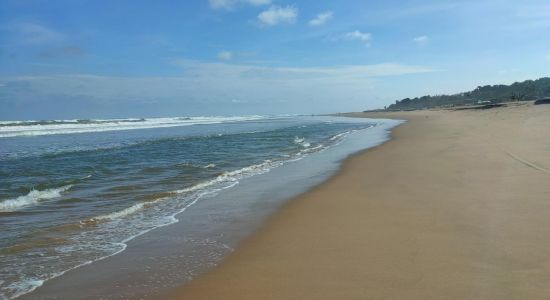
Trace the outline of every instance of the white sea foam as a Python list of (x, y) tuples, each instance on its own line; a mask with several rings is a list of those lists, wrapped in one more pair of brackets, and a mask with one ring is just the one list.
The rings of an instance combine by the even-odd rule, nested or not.
[(183, 126), (196, 125), (201, 125), (259, 120), (269, 118), (264, 116), (254, 115), (249, 116), (215, 117), (165, 118), (131, 119), (92, 120), (89, 122), (78, 122), (78, 120), (58, 120), (50, 122), (26, 121), (12, 121), (0, 123), (0, 138), (22, 136), (34, 136), (58, 134), (66, 134), (96, 132), (114, 131), (140, 129), (159, 128)]
[[(174, 191), (173, 194), (182, 194), (191, 193), (224, 183), (231, 183), (230, 185), (222, 188), (223, 189), (230, 187), (238, 183), (238, 180), (247, 177), (267, 172), (271, 169), (284, 163), (282, 162), (274, 162), (270, 160), (267, 160), (262, 163), (253, 165), (232, 171), (226, 172), (213, 179), (203, 182), (197, 184), (187, 188)], [(90, 219), (92, 222), (113, 220), (123, 218), (138, 212), (147, 207), (153, 205), (158, 202), (169, 198), (168, 196), (151, 201), (138, 203), (124, 209), (107, 214), (94, 217)], [(211, 191), (219, 190), (221, 188), (216, 188)]]
[[(44, 281), (45, 280), (33, 279), (35, 278), (30, 278), (20, 282), (15, 282), (7, 286), (7, 288), (14, 291), (13, 295), (11, 295), (11, 299), (14, 299), (22, 295), (34, 290), (39, 287), (43, 285)], [(8, 297), (0, 293), (0, 299), (9, 299)]]
[[(172, 224), (178, 222), (176, 215), (182, 213), (195, 204), (202, 198), (207, 195), (215, 194), (223, 190), (233, 187), (238, 184), (240, 179), (268, 172), (273, 168), (281, 165), (285, 162), (276, 162), (268, 160), (261, 163), (256, 164), (224, 173), (211, 180), (203, 182), (187, 188), (174, 191), (173, 194), (184, 194), (186, 198), (188, 194), (192, 195), (192, 201), (186, 204), (171, 215), (161, 218), (165, 221), (127, 237), (120, 242), (111, 245), (116, 246), (116, 250), (109, 254), (93, 260), (83, 262), (75, 266), (59, 272), (47, 275), (42, 279), (30, 278), (11, 284), (6, 288), (14, 292), (11, 297), (15, 298), (30, 292), (43, 285), (44, 282), (51, 279), (62, 275), (69, 271), (115, 255), (124, 251), (127, 247), (127, 242), (154, 229)], [(107, 222), (114, 221), (129, 217), (152, 205), (155, 205), (172, 197), (168, 196), (150, 201), (135, 204), (124, 209), (89, 219), (92, 222)], [(65, 190), (70, 189), (68, 185)]]
[[(168, 221), (147, 229), (126, 238), (121, 242), (112, 244), (118, 246), (118, 249), (112, 253), (96, 259), (83, 262), (75, 266), (59, 272), (47, 275), (45, 279), (41, 280), (35, 279), (28, 279), (11, 284), (7, 288), (15, 292), (11, 298), (15, 298), (28, 293), (43, 285), (45, 281), (61, 276), (67, 272), (106, 258), (116, 255), (124, 251), (127, 247), (127, 243), (135, 238), (140, 236), (154, 229), (173, 224), (178, 222), (176, 215), (182, 213), (195, 204), (203, 197), (209, 194), (215, 194), (222, 190), (230, 188), (238, 184), (238, 180), (228, 185), (202, 192), (196, 195), (193, 200), (177, 211), (173, 214), (165, 218)], [(157, 200), (134, 205), (124, 210), (107, 215), (94, 218), (92, 220), (97, 219), (112, 220), (129, 215), (150, 204), (167, 198), (157, 199)], [(225, 245), (229, 249), (233, 249), (226, 245)], [(1, 296), (0, 299), (4, 299)]]
[(294, 143), (299, 144), (303, 143), (304, 142), (304, 138), (295, 137), (294, 142)]
[(43, 190), (37, 190), (33, 189), (26, 195), (20, 196), (16, 198), (12, 199), (8, 199), (0, 202), (0, 211), (6, 212), (13, 211), (29, 206), (34, 205), (38, 203), (43, 200), (53, 199), (60, 197), (62, 192), (69, 190), (73, 185), (67, 185), (62, 187)]
[(272, 162), (271, 160), (267, 160), (262, 163), (256, 164), (232, 171), (222, 173), (222, 174), (211, 180), (200, 183), (195, 185), (188, 188), (178, 190), (175, 192), (179, 194), (193, 192), (204, 188), (212, 186), (218, 183), (236, 181), (243, 178), (258, 174), (264, 173), (268, 171), (272, 168), (282, 164), (282, 162)]
[(300, 151), (300, 154), (303, 154), (310, 153), (322, 150), (327, 147), (323, 146), (325, 145), (320, 144), (319, 145), (309, 148), (307, 148), (303, 150)]
[(303, 138), (295, 137), (294, 139), (294, 143), (303, 147), (303, 148), (307, 148), (311, 146), (312, 145)]
[(149, 204), (151, 204), (155, 201), (151, 201), (149, 202), (144, 202), (136, 204), (122, 210), (111, 213), (104, 215), (99, 216), (92, 218), (93, 221), (97, 221), (110, 220), (118, 219), (129, 215), (138, 212)]
[(333, 141), (342, 137), (343, 137), (348, 134), (352, 132), (350, 131), (345, 131), (347, 132), (343, 132), (335, 135), (330, 138), (331, 141)]

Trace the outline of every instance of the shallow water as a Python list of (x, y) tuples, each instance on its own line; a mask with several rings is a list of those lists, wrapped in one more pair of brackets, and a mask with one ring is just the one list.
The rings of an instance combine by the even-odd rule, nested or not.
[[(0, 123), (0, 223), (2, 229), (0, 244), (0, 298), (12, 298), (32, 290), (47, 280), (76, 267), (122, 252), (130, 240), (150, 230), (177, 222), (175, 215), (214, 195), (222, 195), (231, 190), (242, 181), (309, 157), (313, 158), (328, 149), (337, 149), (350, 133), (376, 128), (378, 124), (368, 120), (325, 117), (267, 117), (253, 116), (228, 118), (178, 118), (162, 119), (100, 120), (11, 123)], [(183, 221), (187, 216), (181, 213), (178, 218)], [(352, 150), (348, 146), (342, 154), (348, 153)], [(318, 161), (319, 168), (323, 169), (323, 163)], [(316, 168), (307, 168), (310, 173)]]

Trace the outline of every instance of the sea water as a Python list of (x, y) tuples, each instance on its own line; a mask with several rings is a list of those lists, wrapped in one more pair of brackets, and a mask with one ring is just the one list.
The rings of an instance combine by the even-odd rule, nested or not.
[[(11, 299), (34, 290), (48, 280), (73, 269), (124, 252), (129, 241), (154, 229), (192, 218), (190, 207), (211, 196), (227, 193), (244, 180), (258, 176), (260, 182), (254, 189), (262, 189), (261, 175), (279, 169), (283, 172), (299, 172), (291, 167), (306, 158), (316, 162), (314, 167), (300, 170), (305, 177), (323, 172), (324, 151), (334, 151), (341, 158), (366, 147), (374, 145), (387, 138), (388, 130), (399, 122), (330, 117), (289, 116), (239, 116), (235, 117), (192, 117), (139, 119), (19, 121), (0, 121), (0, 299)], [(374, 133), (377, 140), (369, 144), (356, 137), (355, 145), (341, 146), (348, 138), (366, 132)], [(269, 196), (262, 201), (270, 201)]]

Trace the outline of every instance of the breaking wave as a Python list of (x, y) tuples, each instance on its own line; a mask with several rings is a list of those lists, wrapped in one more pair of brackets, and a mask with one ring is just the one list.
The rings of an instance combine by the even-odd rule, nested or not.
[(120, 219), (138, 212), (155, 204), (156, 203), (170, 198), (170, 195), (186, 194), (204, 190), (210, 187), (214, 187), (216, 190), (220, 188), (216, 187), (225, 183), (231, 183), (230, 186), (237, 184), (239, 180), (248, 177), (268, 172), (270, 170), (275, 167), (282, 165), (285, 162), (274, 162), (270, 160), (267, 160), (262, 163), (256, 164), (232, 171), (222, 173), (214, 179), (199, 183), (190, 187), (171, 192), (163, 193), (163, 196), (157, 199), (149, 201), (138, 203), (124, 209), (107, 214), (94, 217), (83, 223), (92, 223), (111, 220)]
[(310, 147), (311, 145), (310, 143), (305, 140), (305, 138), (294, 137), (294, 143), (301, 146), (301, 147), (306, 148)]
[(58, 188), (54, 188), (42, 190), (38, 190), (32, 189), (27, 195), (23, 195), (13, 199), (8, 199), (0, 202), (0, 212), (9, 212), (13, 211), (29, 206), (34, 205), (44, 200), (52, 199), (60, 197), (62, 193), (70, 189), (74, 185), (67, 185)]
[(83, 120), (62, 120), (40, 121), (0, 121), (0, 138), (23, 136), (34, 136), (58, 134), (66, 134), (98, 132), (128, 130), (171, 127), (195, 125), (201, 125), (238, 122), (259, 120), (274, 117), (268, 117), (256, 115), (250, 116), (214, 117), (193, 117), (130, 119)]

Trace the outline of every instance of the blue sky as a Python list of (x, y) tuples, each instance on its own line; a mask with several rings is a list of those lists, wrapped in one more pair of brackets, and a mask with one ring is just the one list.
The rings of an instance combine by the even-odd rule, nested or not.
[(373, 1), (343, 0), (337, 1), (227, 0), (168, 1), (0, 0), (0, 119), (44, 119), (264, 114), (319, 113), (361, 110), (382, 107), (400, 98), (471, 90), (478, 85), (508, 83), (550, 75), (550, 3), (545, 0), (508, 1), (500, 0), (454, 1)]

